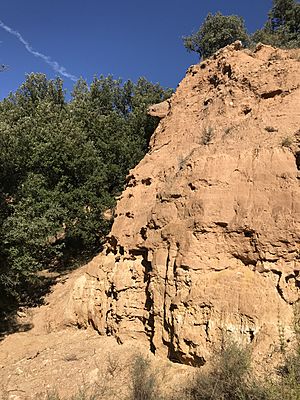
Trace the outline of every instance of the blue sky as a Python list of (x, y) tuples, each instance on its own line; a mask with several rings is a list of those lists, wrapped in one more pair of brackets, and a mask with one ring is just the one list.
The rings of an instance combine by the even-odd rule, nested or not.
[[(83, 76), (89, 83), (95, 75), (106, 75), (111, 74), (116, 78), (137, 80), (140, 75), (155, 83), (157, 82), (166, 87), (176, 87), (183, 77), (188, 66), (199, 61), (196, 54), (188, 53), (182, 45), (182, 37), (198, 29), (208, 12), (220, 11), (224, 14), (236, 14), (244, 17), (248, 30), (252, 32), (261, 27), (265, 21), (272, 4), (271, 0), (238, 1), (234, 0), (154, 0), (150, 2), (134, 0), (112, 0), (108, 1), (96, 0), (73, 1), (67, 0), (10, 0), (0, 2), (0, 20), (7, 26), (20, 33), (32, 49), (49, 57), (65, 68), (68, 74), (78, 77)], [(0, 74), (0, 98), (5, 97), (11, 91), (15, 91), (25, 79), (25, 73), (41, 72), (46, 74), (48, 78), (54, 78), (57, 74), (44, 60), (29, 53), (17, 38), (0, 27), (0, 64), (9, 64), (9, 70)], [(73, 83), (71, 79), (64, 78), (65, 88), (71, 90)]]

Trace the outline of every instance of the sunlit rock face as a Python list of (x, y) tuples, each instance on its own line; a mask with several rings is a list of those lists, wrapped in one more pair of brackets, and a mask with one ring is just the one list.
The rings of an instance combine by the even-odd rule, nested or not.
[(255, 51), (241, 50), (237, 44), (223, 49), (211, 58), (190, 68), (171, 99), (162, 105), (154, 105), (150, 111), (162, 119), (151, 140), (150, 151), (128, 176), (126, 187), (116, 207), (114, 223), (104, 252), (96, 257), (61, 297), (60, 318), (56, 312), (56, 324), (76, 324), (81, 327), (92, 326), (104, 335), (114, 335), (120, 344), (132, 338), (141, 341), (155, 353), (186, 364), (203, 365), (225, 336), (251, 344), (259, 357), (270, 356), (278, 339), (278, 327), (284, 328), (285, 340), (289, 340), (292, 330), (293, 306), (299, 299), (300, 277), (299, 245), (300, 239), (300, 193), (298, 176), (300, 165), (300, 92), (299, 51), (285, 51), (262, 45)]

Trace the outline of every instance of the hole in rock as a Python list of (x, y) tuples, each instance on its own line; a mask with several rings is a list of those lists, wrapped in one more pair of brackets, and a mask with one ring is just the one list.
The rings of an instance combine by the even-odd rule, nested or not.
[(127, 187), (133, 187), (137, 185), (136, 179), (134, 175), (129, 175), (126, 177), (126, 181), (125, 181), (127, 185)]
[(141, 263), (144, 268), (145, 268), (144, 273), (145, 276), (145, 280), (146, 282), (149, 277), (148, 275), (152, 270), (152, 266), (151, 262), (144, 259)]
[(286, 276), (285, 279), (285, 280), (287, 284), (290, 279), (294, 279), (295, 277), (295, 275), (294, 274), (290, 274)]
[(170, 353), (168, 359), (172, 362), (187, 365), (195, 367), (201, 367), (205, 365), (206, 361), (204, 358), (195, 354), (194, 354), (189, 357), (187, 357), (179, 352), (173, 352), (175, 353)]
[(149, 176), (148, 178), (142, 179), (141, 183), (142, 181), (142, 185), (143, 184), (148, 186), (151, 185), (151, 179)]
[(174, 193), (169, 196), (172, 198), (177, 199), (183, 196), (179, 193)]
[(192, 183), (189, 183), (188, 185), (191, 190), (194, 191), (196, 190), (196, 186)]
[(272, 98), (278, 95), (282, 94), (282, 90), (280, 89), (276, 89), (278, 90), (275, 90), (267, 92), (261, 94), (261, 98), (266, 99)]
[(187, 265), (182, 265), (184, 264), (181, 265), (177, 268), (180, 268), (184, 270), (185, 271), (189, 271), (190, 269), (191, 268)]
[(248, 106), (245, 106), (243, 109), (243, 113), (246, 115), (252, 111), (252, 108)]
[(143, 240), (146, 240), (147, 238), (147, 229), (146, 227), (142, 227), (140, 230), (140, 233)]
[(116, 255), (117, 253), (117, 243), (118, 245), (117, 239), (113, 236), (112, 236), (108, 238), (108, 242), (110, 245), (110, 249), (109, 247), (106, 253), (109, 254), (111, 252)]
[(295, 158), (297, 169), (300, 170), (300, 151), (297, 151), (295, 155)]
[(213, 99), (209, 98), (204, 101), (204, 106), (206, 106), (213, 101), (211, 100)]
[(227, 74), (230, 79), (232, 75), (232, 70), (231, 65), (227, 64), (225, 65), (224, 66), (222, 71), (224, 75)]
[(250, 344), (251, 343), (252, 343), (254, 339), (255, 335), (254, 336), (254, 331), (250, 330), (249, 333)]
[(220, 81), (217, 75), (215, 73), (213, 76), (209, 77), (209, 82), (215, 87), (217, 87), (220, 82)]
[(225, 228), (229, 225), (227, 224), (229, 223), (221, 221), (217, 221), (214, 223), (218, 226)]
[(111, 298), (115, 300), (118, 300), (118, 293), (116, 292), (114, 284), (111, 284), (111, 285), (107, 292), (105, 293), (107, 293), (107, 297)]
[(147, 260), (148, 253), (148, 249), (144, 247), (140, 247), (135, 249), (130, 249), (129, 252), (130, 255), (138, 257), (136, 256), (143, 256), (144, 260)]
[(175, 311), (173, 310), (178, 309), (178, 305), (174, 303), (173, 302), (170, 306), (170, 311)]

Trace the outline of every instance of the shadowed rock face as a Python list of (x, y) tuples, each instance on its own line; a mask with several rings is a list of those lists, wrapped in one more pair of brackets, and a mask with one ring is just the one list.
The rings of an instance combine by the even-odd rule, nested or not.
[(117, 206), (115, 219), (105, 253), (96, 257), (85, 269), (83, 274), (65, 288), (67, 294), (61, 300), (62, 317), (55, 320), (85, 327), (90, 324), (102, 334), (114, 335), (119, 342), (132, 338), (144, 341), (154, 353), (163, 354), (176, 361), (194, 365), (203, 365), (225, 334), (253, 345), (259, 358), (271, 354), (274, 343), (278, 341), (278, 326), (285, 328), (286, 340), (290, 338), (294, 303), (299, 299), (300, 277), (299, 243), (300, 239), (300, 193), (298, 176), (300, 163), (300, 99), (299, 52), (278, 50), (268, 46), (260, 46), (254, 53), (233, 46), (227, 47), (208, 60), (191, 67), (168, 104), (168, 108), (151, 140), (150, 152), (128, 176), (127, 185)]

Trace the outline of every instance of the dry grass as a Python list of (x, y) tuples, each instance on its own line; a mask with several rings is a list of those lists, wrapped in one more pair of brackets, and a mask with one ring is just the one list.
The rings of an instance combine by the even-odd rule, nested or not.
[[(181, 387), (180, 390), (167, 395), (163, 392), (165, 379), (163, 367), (155, 368), (149, 358), (139, 354), (135, 355), (128, 363), (128, 380), (123, 384), (127, 386), (125, 391), (117, 391), (113, 378), (117, 378), (124, 367), (117, 357), (109, 357), (105, 373), (100, 380), (90, 386), (84, 385), (71, 397), (63, 398), (55, 390), (35, 396), (34, 400), (120, 400), (300, 400), (300, 316), (295, 312), (295, 322), (294, 326), (295, 346), (293, 351), (288, 351), (283, 347), (279, 350), (282, 357), (282, 361), (271, 378), (267, 377), (263, 382), (256, 379), (251, 368), (251, 353), (248, 348), (244, 348), (233, 342), (226, 342), (212, 360), (212, 366), (210, 370), (195, 369), (192, 379), (188, 379)], [(12, 399), (10, 391), (2, 391), (1, 400), (8, 400)], [(24, 400), (29, 398), (20, 397)]]

